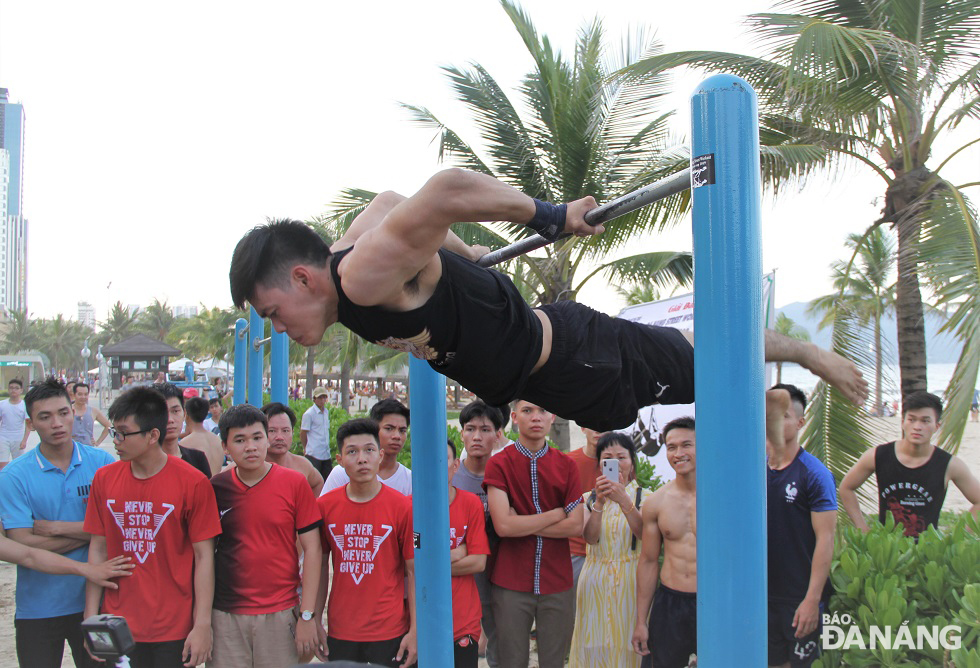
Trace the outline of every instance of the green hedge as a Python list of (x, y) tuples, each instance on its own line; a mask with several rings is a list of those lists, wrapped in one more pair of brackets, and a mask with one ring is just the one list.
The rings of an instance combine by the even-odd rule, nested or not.
[[(896, 667), (900, 666), (980, 668), (980, 522), (969, 513), (962, 513), (940, 532), (931, 527), (921, 535), (917, 545), (889, 516), (885, 525), (870, 521), (871, 530), (866, 534), (850, 526), (843, 527), (838, 534), (830, 575), (835, 591), (830, 603), (831, 624), (838, 627), (846, 635), (852, 625), (860, 628), (860, 635), (867, 647), (863, 649), (855, 642), (851, 647), (826, 650), (815, 666), (826, 668), (841, 666)], [(897, 641), (899, 628), (906, 624), (917, 645), (918, 628), (960, 626), (960, 649), (929, 648), (915, 649)], [(871, 626), (877, 626), (883, 633), (888, 626), (894, 649), (870, 648)]]

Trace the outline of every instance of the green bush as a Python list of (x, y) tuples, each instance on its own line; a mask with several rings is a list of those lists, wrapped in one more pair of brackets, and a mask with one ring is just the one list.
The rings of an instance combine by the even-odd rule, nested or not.
[[(826, 650), (815, 666), (826, 668), (841, 666), (937, 666), (961, 668), (980, 668), (980, 567), (980, 522), (969, 513), (964, 513), (941, 533), (931, 527), (921, 535), (916, 545), (888, 515), (885, 526), (873, 521), (867, 535), (848, 525), (839, 531), (830, 575), (834, 590), (828, 612), (832, 617), (850, 619), (860, 630), (867, 648), (854, 647)], [(908, 626), (913, 639), (917, 639), (917, 626), (942, 628), (951, 625), (960, 627), (960, 649), (924, 648), (894, 647), (896, 635), (903, 624)], [(894, 649), (870, 648), (871, 626), (890, 629)], [(842, 630), (846, 633), (849, 627), (841, 623)]]

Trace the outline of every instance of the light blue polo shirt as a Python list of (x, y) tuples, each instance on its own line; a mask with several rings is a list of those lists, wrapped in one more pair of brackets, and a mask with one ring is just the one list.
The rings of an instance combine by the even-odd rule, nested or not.
[[(32, 528), (35, 519), (79, 522), (84, 520), (91, 484), (96, 470), (115, 461), (112, 456), (97, 448), (74, 443), (72, 460), (66, 473), (50, 463), (41, 453), (39, 446), (10, 463), (0, 473), (0, 518), (5, 529)], [(55, 617), (83, 612), (85, 600), (85, 579), (79, 576), (51, 575), (18, 566), (16, 590), (16, 619), (39, 619)], [(77, 561), (87, 561), (88, 548), (87, 544), (63, 555)]]

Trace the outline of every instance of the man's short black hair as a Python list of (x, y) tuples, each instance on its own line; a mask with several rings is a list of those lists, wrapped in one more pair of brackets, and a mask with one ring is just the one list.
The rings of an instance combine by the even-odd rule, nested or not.
[(917, 391), (910, 394), (903, 400), (902, 413), (903, 420), (908, 411), (930, 408), (934, 410), (936, 415), (936, 422), (940, 421), (942, 416), (943, 408), (941, 399), (934, 394), (924, 391)]
[(780, 383), (773, 386), (771, 389), (775, 390), (779, 389), (787, 391), (789, 393), (791, 403), (797, 404), (800, 408), (799, 415), (802, 416), (805, 411), (807, 403), (807, 399), (805, 393), (796, 386), (791, 384)]
[(666, 444), (666, 439), (669, 432), (675, 429), (685, 429), (695, 431), (695, 421), (694, 417), (688, 416), (684, 416), (670, 421), (665, 425), (660, 435), (661, 444)]
[(207, 418), (209, 410), (209, 406), (207, 401), (200, 397), (193, 397), (186, 400), (185, 404), (186, 418), (196, 423), (202, 423)]
[(295, 427), (297, 419), (294, 411), (288, 406), (280, 402), (271, 402), (264, 405), (261, 410), (266, 416), (269, 419), (278, 414), (285, 414), (288, 418), (292, 427)]
[(185, 406), (185, 401), (182, 390), (172, 383), (168, 382), (160, 382), (158, 383), (154, 383), (151, 387), (163, 395), (165, 399), (174, 398), (178, 399), (182, 408)]
[(65, 385), (53, 376), (50, 376), (42, 381), (33, 385), (24, 397), (26, 411), (29, 417), (33, 419), (32, 408), (35, 402), (63, 396), (70, 406), (71, 400)]
[(14, 384), (18, 385), (22, 390), (24, 385), (22, 380), (21, 380), (17, 378), (13, 378), (8, 381), (8, 387), (13, 384)]
[(74, 391), (76, 392), (81, 388), (89, 389), (90, 391), (90, 385), (84, 382), (77, 382), (74, 386)]
[(368, 434), (373, 436), (376, 443), (380, 444), (378, 423), (375, 420), (368, 418), (351, 419), (340, 426), (337, 431), (336, 438), (338, 452), (341, 453), (346, 439), (351, 436), (364, 434)]
[(209, 407), (215, 404), (221, 404), (221, 398), (219, 397), (211, 397), (208, 401), (208, 403)]
[(466, 424), (474, 419), (485, 418), (489, 420), (493, 425), (496, 432), (503, 428), (504, 422), (503, 416), (501, 412), (498, 408), (488, 405), (481, 400), (477, 399), (465, 406), (461, 411), (459, 417), (459, 422), (461, 427), (465, 428)]
[(148, 431), (155, 428), (159, 431), (158, 444), (162, 445), (167, 431), (168, 417), (168, 410), (166, 400), (161, 393), (149, 387), (138, 387), (131, 389), (122, 394), (109, 406), (108, 417), (110, 421), (115, 422), (132, 417), (141, 430)]
[(250, 404), (244, 403), (232, 407), (223, 413), (219, 421), (219, 430), (222, 443), (227, 443), (229, 431), (233, 428), (245, 428), (255, 424), (259, 423), (263, 426), (263, 430), (268, 434), (268, 421), (266, 415), (261, 410)]
[(410, 409), (396, 399), (384, 399), (373, 405), (369, 414), (371, 419), (379, 423), (386, 415), (393, 414), (398, 414), (403, 416), (406, 421), (406, 425), (410, 425)]
[(229, 275), (233, 303), (241, 310), (254, 293), (256, 285), (284, 288), (288, 286), (289, 272), (296, 264), (307, 264), (321, 268), (325, 266), (330, 254), (329, 246), (308, 224), (294, 220), (283, 219), (270, 221), (265, 225), (254, 227), (238, 243), (233, 253)]
[(447, 442), (449, 450), (452, 454), (452, 459), (458, 459), (458, 455), (457, 446), (451, 438), (447, 438)]

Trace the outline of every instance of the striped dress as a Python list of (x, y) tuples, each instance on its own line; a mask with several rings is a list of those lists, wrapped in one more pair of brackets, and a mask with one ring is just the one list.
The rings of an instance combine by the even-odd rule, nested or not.
[[(617, 504), (606, 501), (602, 515), (600, 541), (594, 545), (588, 544), (586, 558), (578, 583), (575, 624), (569, 660), (569, 668), (639, 668), (642, 658), (631, 650), (631, 642), (636, 616), (636, 573), (641, 547), (638, 539), (635, 550), (631, 550), (632, 534), (622, 508)], [(633, 481), (624, 488), (630, 499), (636, 499), (637, 482)], [(649, 494), (648, 490), (642, 490), (641, 502)]]

